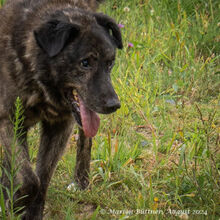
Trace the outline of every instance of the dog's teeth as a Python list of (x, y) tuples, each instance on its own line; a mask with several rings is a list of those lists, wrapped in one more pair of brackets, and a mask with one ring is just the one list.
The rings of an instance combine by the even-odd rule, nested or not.
[(74, 88), (72, 92), (74, 94), (72, 95), (77, 95), (77, 92)]
[(74, 88), (72, 92), (74, 98), (78, 103), (79, 99), (78, 101), (78, 95), (76, 90)]
[(72, 92), (73, 96), (76, 97), (77, 97), (77, 91), (74, 89)]

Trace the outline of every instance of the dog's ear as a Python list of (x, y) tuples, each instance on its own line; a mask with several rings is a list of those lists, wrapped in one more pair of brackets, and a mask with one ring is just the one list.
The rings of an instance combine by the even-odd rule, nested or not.
[(117, 47), (117, 48), (122, 49), (123, 47), (122, 39), (120, 29), (114, 20), (110, 17), (101, 13), (94, 13), (95, 17), (98, 24), (102, 26), (106, 29), (113, 39)]
[(53, 57), (57, 55), (68, 43), (78, 36), (78, 35), (80, 31), (80, 27), (77, 25), (56, 20), (52, 20), (46, 23), (37, 30), (34, 31), (34, 35), (36, 40), (38, 44), (49, 56), (49, 57)]

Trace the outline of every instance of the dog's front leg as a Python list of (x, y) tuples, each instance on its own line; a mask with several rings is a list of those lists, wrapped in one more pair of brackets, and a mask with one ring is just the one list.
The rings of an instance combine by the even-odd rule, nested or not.
[(77, 151), (76, 162), (74, 178), (77, 184), (81, 189), (85, 189), (89, 184), (89, 173), (90, 167), (91, 153), (92, 139), (85, 136), (83, 130), (79, 128), (79, 137), (77, 143)]
[(73, 120), (64, 121), (51, 124), (51, 123), (44, 121), (42, 124), (42, 131), (40, 147), (38, 152), (37, 161), (36, 172), (40, 180), (40, 191), (35, 201), (29, 206), (24, 219), (27, 220), (41, 220), (43, 217), (43, 212), (46, 194), (49, 183), (58, 161), (62, 154), (64, 150), (72, 130), (73, 124)]

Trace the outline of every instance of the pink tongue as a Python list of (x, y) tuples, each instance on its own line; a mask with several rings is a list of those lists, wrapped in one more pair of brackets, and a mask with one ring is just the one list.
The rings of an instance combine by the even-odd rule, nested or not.
[(86, 107), (81, 99), (79, 99), (80, 108), (80, 112), (81, 118), (83, 129), (84, 132), (87, 137), (94, 137), (97, 133), (100, 123), (100, 119), (98, 115), (93, 111)]

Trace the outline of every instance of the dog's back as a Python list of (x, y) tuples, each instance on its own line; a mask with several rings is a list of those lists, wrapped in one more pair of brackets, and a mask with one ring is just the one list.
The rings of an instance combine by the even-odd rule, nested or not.
[[(63, 5), (68, 4), (72, 6), (72, 7), (76, 7), (87, 10), (94, 11), (96, 10), (98, 6), (103, 0), (49, 0), (51, 1), (45, 0), (7, 0), (3, 7), (3, 11), (7, 5), (10, 5), (10, 8), (12, 8), (11, 5), (15, 5), (17, 8), (17, 5), (20, 4), (21, 8), (32, 9), (40, 5), (44, 6), (48, 4), (49, 3), (54, 5), (58, 4), (57, 5), (61, 4)], [(17, 10), (15, 11), (18, 11), (18, 9), (16, 8)], [(2, 10), (1, 8), (0, 12)], [(8, 7), (7, 9), (9, 9)]]

